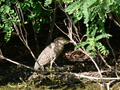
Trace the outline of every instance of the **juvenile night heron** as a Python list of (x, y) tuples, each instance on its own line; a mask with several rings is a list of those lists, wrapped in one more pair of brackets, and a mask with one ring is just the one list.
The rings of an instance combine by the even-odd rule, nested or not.
[(52, 67), (52, 65), (56, 58), (60, 55), (64, 48), (64, 45), (70, 43), (70, 41), (62, 37), (59, 37), (57, 38), (49, 45), (44, 49), (38, 57), (37, 62), (35, 62), (34, 69), (37, 70), (40, 68), (43, 70), (44, 70), (44, 65), (48, 64), (49, 62), (50, 64), (50, 70)]

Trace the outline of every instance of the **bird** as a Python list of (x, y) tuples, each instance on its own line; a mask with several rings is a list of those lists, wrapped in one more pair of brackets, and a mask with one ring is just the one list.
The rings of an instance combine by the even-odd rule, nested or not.
[(36, 63), (35, 61), (34, 68), (35, 70), (39, 70), (41, 68), (43, 72), (44, 70), (44, 66), (49, 63), (50, 63), (50, 69), (52, 69), (52, 65), (56, 58), (60, 55), (64, 48), (64, 45), (70, 43), (71, 43), (71, 41), (66, 39), (67, 38), (61, 37), (56, 38), (50, 45), (49, 45), (42, 51), (38, 57)]

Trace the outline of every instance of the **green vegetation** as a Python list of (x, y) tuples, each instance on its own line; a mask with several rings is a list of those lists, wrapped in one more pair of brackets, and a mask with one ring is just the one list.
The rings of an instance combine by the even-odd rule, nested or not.
[[(13, 26), (13, 22), (18, 25), (21, 26), (28, 23), (28, 22), (32, 22), (33, 26), (33, 30), (38, 33), (41, 27), (41, 23), (50, 23), (50, 21), (49, 17), (53, 16), (52, 15), (53, 10), (52, 9), (54, 6), (53, 2), (54, 3), (58, 2), (59, 4), (56, 5), (62, 4), (66, 4), (67, 6), (65, 9), (66, 12), (70, 15), (72, 15), (73, 21), (75, 23), (76, 23), (80, 20), (83, 19), (84, 24), (86, 24), (86, 36), (87, 38), (82, 43), (78, 44), (75, 48), (76, 49), (80, 47), (85, 47), (87, 52), (92, 52), (94, 53), (91, 55), (95, 56), (96, 55), (96, 51), (99, 50), (104, 55), (109, 53), (107, 49), (105, 47), (99, 40), (104, 38), (108, 38), (112, 36), (111, 35), (106, 33), (104, 23), (105, 25), (106, 18), (110, 17), (106, 14), (108, 14), (112, 12), (117, 13), (119, 16), (120, 12), (119, 10), (120, 2), (119, 0), (90, 0), (58, 0), (54, 1), (50, 0), (41, 1), (37, 0), (38, 1), (30, 0), (25, 0), (21, 2), (20, 2), (16, 0), (9, 1), (11, 0), (1, 0), (0, 2), (1, 4), (0, 13), (1, 20), (0, 29), (4, 32), (6, 32), (5, 38), (4, 38), (7, 43), (10, 40), (11, 34), (14, 31), (15, 27)], [(43, 8), (44, 6), (48, 9)], [(24, 21), (24, 17), (26, 17), (25, 19)], [(57, 6), (56, 7), (57, 9)]]
[(87, 39), (83, 42), (81, 43), (77, 46), (75, 47), (77, 48), (86, 46), (86, 51), (89, 52), (93, 52), (92, 56), (93, 55), (95, 55), (97, 50), (100, 50), (101, 53), (105, 55), (106, 54), (108, 54), (108, 51), (101, 42), (98, 41), (103, 38), (108, 38), (112, 35), (108, 34), (106, 34), (105, 30), (105, 26), (104, 26), (106, 19), (107, 17), (108, 19), (108, 15), (107, 14), (112, 12), (120, 14), (119, 9), (120, 1), (116, 0), (90, 0), (92, 1), (88, 0), (76, 0), (72, 2), (68, 2), (70, 0), (67, 0), (67, 1), (69, 5), (68, 6), (65, 10), (65, 11), (69, 13), (67, 14), (72, 14), (72, 16), (74, 20), (75, 23), (82, 19), (83, 17), (84, 21), (84, 25), (85, 23), (87, 28), (86, 33), (86, 35)]
[[(102, 57), (102, 55), (107, 55), (111, 52), (106, 47), (104, 43), (103, 45), (103, 40), (109, 40), (109, 38), (113, 36), (111, 35), (110, 35), (109, 31), (107, 31), (105, 24), (108, 20), (112, 20), (117, 25), (120, 27), (120, 17), (119, 19), (120, 13), (120, 0), (21, 0), (23, 1), (17, 0), (0, 0), (0, 34), (2, 33), (6, 34), (4, 36), (4, 40), (5, 40), (7, 44), (11, 39), (12, 33), (16, 33), (16, 34), (24, 45), (26, 46), (32, 57), (36, 60), (36, 58), (31, 49), (31, 47), (29, 47), (30, 40), (28, 40), (28, 36), (30, 32), (31, 31), (35, 41), (34, 41), (37, 47), (38, 45), (37, 39), (38, 39), (37, 33), (38, 33), (42, 36), (44, 32), (48, 32), (48, 37), (45, 37), (46, 41), (47, 39), (46, 45), (49, 43), (53, 33), (58, 33), (58, 32), (54, 30), (54, 25), (55, 26), (65, 35), (71, 40), (74, 45), (74, 49), (77, 53), (77, 48), (81, 53), (86, 55), (85, 58), (90, 58), (92, 62), (93, 62), (95, 66), (95, 70), (97, 69), (102, 79), (102, 75), (98, 64), (93, 59), (99, 54)], [(103, 61), (106, 66), (110, 68), (112, 67), (102, 58), (99, 59), (99, 60)], [(21, 84), (22, 87), (28, 88), (27, 83), (26, 83), (22, 80), (20, 81), (22, 81), (24, 85)], [(41, 26), (45, 24), (50, 25), (48, 26), (46, 31), (46, 27)], [(114, 53), (111, 47), (108, 42), (107, 43), (110, 48), (112, 52), (112, 54)], [(55, 19), (58, 18), (58, 14), (60, 14), (61, 15), (59, 20)], [(79, 30), (83, 25), (84, 29), (83, 30)], [(70, 52), (71, 56), (75, 53), (74, 52)], [(113, 73), (117, 76), (117, 72)], [(61, 24), (61, 19), (62, 21), (62, 25), (58, 26)], [(65, 69), (69, 71), (70, 68)], [(55, 23), (57, 22), (59, 23), (60, 20), (60, 24)], [(82, 22), (82, 25), (78, 24)], [(30, 26), (30, 27), (28, 31), (28, 27)], [(114, 63), (117, 65), (115, 61)], [(39, 51), (38, 46), (37, 48)], [(117, 69), (116, 67), (113, 68)], [(79, 52), (78, 55), (79, 57)]]
[(18, 23), (21, 21), (19, 20), (17, 15), (16, 14), (16, 13), (13, 9), (11, 5), (15, 2), (11, 2), (8, 0), (3, 1), (5, 0), (1, 0), (1, 1), (0, 4), (1, 2), (0, 15), (0, 20), (1, 18), (0, 22), (1, 21), (0, 25), (0, 29), (3, 29), (4, 32), (6, 32), (5, 38), (4, 38), (7, 43), (10, 39), (11, 35), (11, 34), (14, 30), (13, 26), (13, 22)]
[(13, 21), (16, 25), (23, 26), (23, 25), (28, 23), (29, 22), (33, 22), (33, 27), (35, 31), (36, 32), (38, 33), (39, 32), (41, 23), (49, 23), (49, 20), (47, 16), (51, 16), (52, 11), (48, 11), (43, 9), (41, 6), (42, 6), (41, 3), (43, 3), (39, 1), (39, 0), (35, 2), (33, 1), (35, 0), (25, 0), (22, 2), (20, 2), (16, 0), (11, 0), (13, 1), (7, 0), (2, 0), (0, 1), (1, 5), (0, 3), (1, 6), (0, 11), (1, 15), (0, 13), (1, 20), (0, 29), (4, 32), (6, 32), (5, 38), (4, 38), (7, 43), (10, 40), (11, 34), (14, 30), (15, 29), (16, 29), (13, 23)]

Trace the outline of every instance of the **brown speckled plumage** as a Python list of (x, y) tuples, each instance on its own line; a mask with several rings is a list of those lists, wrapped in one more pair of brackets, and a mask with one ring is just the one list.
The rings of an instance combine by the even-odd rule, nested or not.
[[(50, 67), (52, 68), (52, 65), (55, 59), (60, 55), (64, 48), (64, 45), (69, 43), (71, 42), (62, 37), (59, 37), (57, 38), (49, 45), (44, 49), (38, 57), (37, 61), (38, 61), (38, 63), (36, 62), (35, 61), (34, 69), (37, 70), (40, 68), (42, 68), (43, 71), (44, 69), (44, 67), (43, 66), (49, 63), (50, 63)], [(40, 65), (37, 64), (39, 63)]]

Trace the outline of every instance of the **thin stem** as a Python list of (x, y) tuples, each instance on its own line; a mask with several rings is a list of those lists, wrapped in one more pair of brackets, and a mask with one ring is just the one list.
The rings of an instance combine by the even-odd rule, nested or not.
[(54, 28), (56, 17), (56, 1), (54, 1), (55, 7), (55, 9), (53, 11), (53, 15), (51, 21), (49, 33), (45, 47), (46, 46), (51, 42), (49, 41), (51, 41)]

